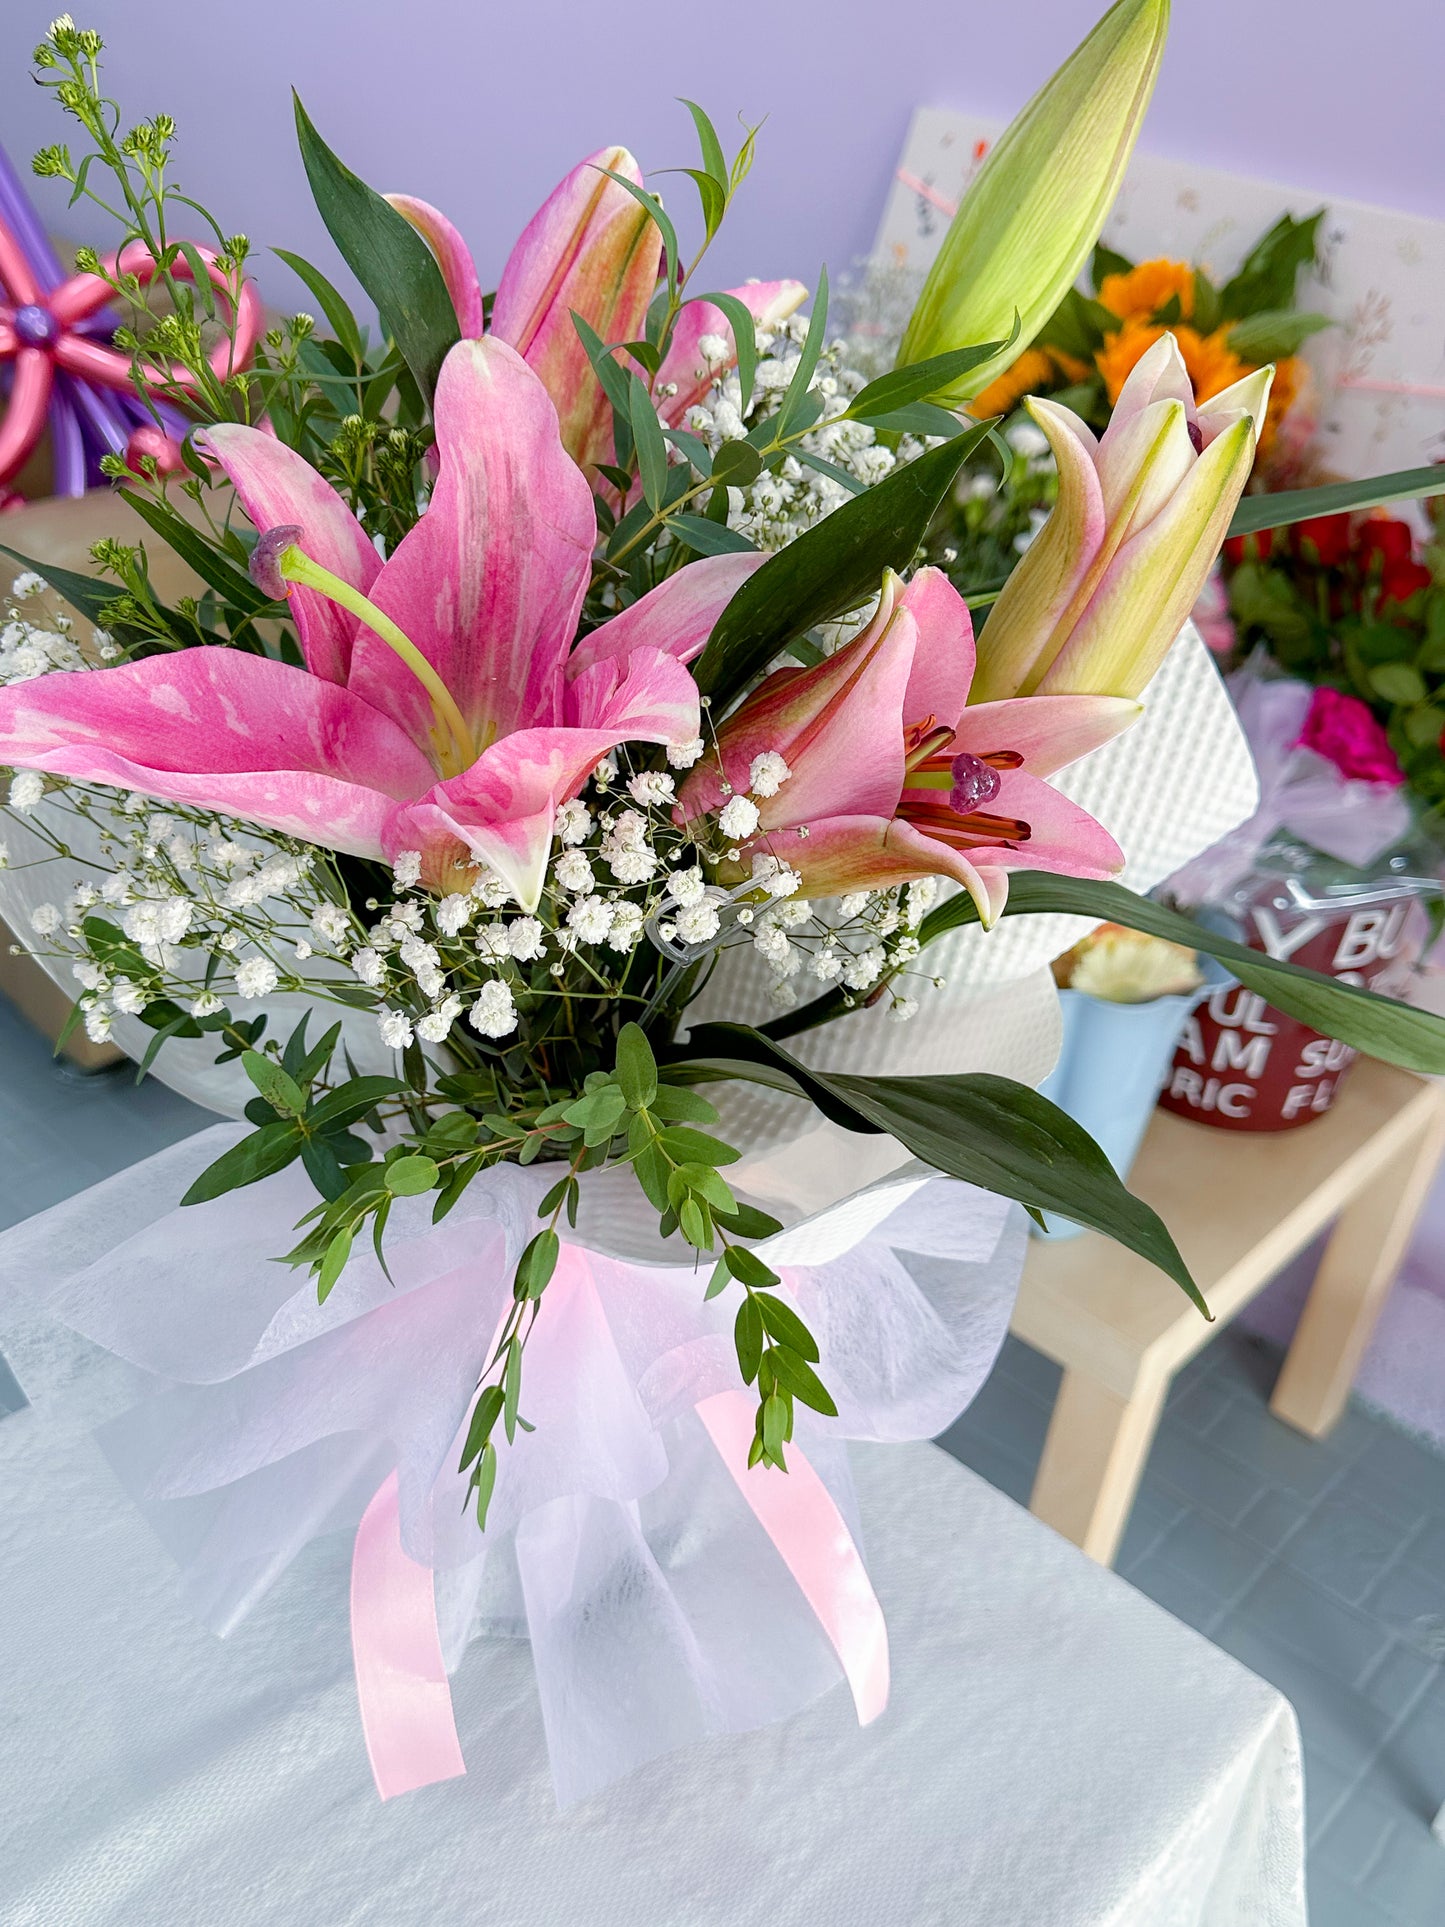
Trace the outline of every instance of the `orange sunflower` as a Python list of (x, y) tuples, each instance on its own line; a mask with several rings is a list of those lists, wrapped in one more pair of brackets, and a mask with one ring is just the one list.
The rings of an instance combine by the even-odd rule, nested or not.
[[(1203, 336), (1189, 325), (1176, 324), (1172, 329), (1198, 402), (1202, 403), (1250, 373), (1259, 365), (1239, 357), (1228, 345), (1229, 326)], [(1115, 404), (1126, 379), (1145, 351), (1167, 331), (1162, 325), (1132, 319), (1115, 334), (1108, 335), (1095, 361), (1111, 407)], [(1268, 413), (1257, 450), (1260, 456), (1267, 454), (1302, 386), (1302, 368), (1298, 358), (1290, 357), (1277, 362)]]

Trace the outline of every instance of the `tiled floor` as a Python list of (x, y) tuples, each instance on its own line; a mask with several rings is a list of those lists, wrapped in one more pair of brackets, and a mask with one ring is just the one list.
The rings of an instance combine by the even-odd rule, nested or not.
[[(1228, 1330), (1177, 1379), (1118, 1561), (1122, 1575), (1283, 1690), (1298, 1711), (1305, 1744), (1311, 1920), (1315, 1927), (1445, 1927), (1445, 1845), (1431, 1838), (1430, 1821), (1445, 1798), (1445, 1459), (1353, 1404), (1329, 1440), (1312, 1443), (1272, 1418), (1266, 1406), (1279, 1355), (1264, 1343)], [(1058, 1380), (1058, 1368), (1012, 1338), (984, 1392), (944, 1440), (950, 1451), (1025, 1504)]]
[[(1431, 1839), (1429, 1821), (1445, 1797), (1445, 1460), (1355, 1406), (1328, 1441), (1312, 1444), (1270, 1418), (1265, 1403), (1278, 1359), (1264, 1344), (1227, 1331), (1177, 1380), (1119, 1561), (1123, 1575), (1281, 1688), (1299, 1710), (1306, 1756), (1313, 1927), (1445, 1927), (1445, 1846)], [(45, 1043), (0, 1000), (0, 1228), (202, 1126), (209, 1118), (149, 1079), (137, 1089), (129, 1072), (87, 1079), (56, 1066)], [(1010, 1340), (994, 1375), (944, 1444), (1009, 1494), (1025, 1503), (1058, 1378), (1056, 1367)], [(0, 1369), (0, 1414), (14, 1401)]]

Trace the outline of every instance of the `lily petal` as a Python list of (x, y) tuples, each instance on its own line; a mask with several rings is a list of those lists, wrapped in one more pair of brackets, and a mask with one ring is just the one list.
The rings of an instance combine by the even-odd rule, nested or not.
[(1144, 707), (1134, 699), (1103, 696), (1073, 695), (1017, 698), (970, 706), (963, 712), (951, 748), (983, 756), (1008, 749), (1023, 756), (1022, 771), (1035, 776), (1047, 776), (1097, 749), (1139, 720)]
[[(249, 519), (260, 533), (285, 524), (300, 527), (299, 545), (319, 564), (366, 594), (382, 566), (376, 549), (341, 496), (303, 457), (270, 434), (243, 425), (218, 422), (195, 438), (214, 455), (230, 480)], [(294, 587), (289, 600), (303, 654), (312, 674), (338, 684), (347, 681), (357, 620), (317, 590)]]
[[(732, 326), (721, 308), (708, 301), (691, 301), (682, 309), (674, 329), (672, 339), (657, 376), (656, 390), (672, 385), (676, 392), (659, 403), (659, 416), (667, 426), (681, 424), (687, 410), (706, 396), (720, 371), (735, 367), (737, 358)], [(807, 299), (807, 286), (795, 280), (750, 283), (726, 291), (745, 304), (760, 330), (771, 329), (794, 312)], [(734, 344), (730, 359), (721, 365), (708, 362), (700, 353), (700, 340), (707, 333)]]
[[(591, 492), (560, 444), (555, 411), (540, 381), (512, 348), (491, 338), (457, 343), (443, 362), (434, 403), (440, 470), (429, 507), (376, 577), (371, 597), (430, 661), (460, 708), (479, 748), (517, 729), (557, 723), (563, 667), (585, 591), (596, 525)], [(419, 745), (427, 743), (433, 719), (427, 691), (395, 653), (365, 629), (354, 645), (350, 684), (359, 694), (403, 723)]]
[(969, 859), (979, 868), (1039, 869), (1077, 877), (1107, 878), (1121, 871), (1126, 858), (1116, 841), (1100, 823), (1050, 784), (1022, 772), (1005, 773), (999, 794), (989, 808), (1028, 823), (1031, 836), (1016, 844), (976, 847), (969, 852)]
[(606, 343), (638, 338), (658, 276), (663, 241), (648, 212), (602, 169), (606, 169), (641, 185), (641, 169), (626, 148), (612, 147), (598, 151), (573, 169), (552, 193), (519, 238), (503, 270), (491, 316), (492, 333), (518, 350), (541, 377), (557, 408), (564, 444), (582, 466), (608, 459), (612, 446), (611, 410), (573, 324), (572, 312), (580, 314)]
[(483, 296), (473, 257), (460, 233), (445, 215), (425, 201), (405, 194), (388, 194), (383, 197), (422, 235), (436, 258), (455, 311), (462, 337), (472, 339), (480, 338), (484, 330)]
[(1206, 446), (1243, 412), (1251, 417), (1257, 441), (1264, 427), (1275, 370), (1272, 363), (1258, 369), (1210, 397), (1199, 409), (1198, 423)]
[(977, 673), (971, 694), (975, 702), (991, 701), (1025, 692), (1049, 664), (1041, 658), (1084, 582), (1105, 538), (1107, 528), (1096, 458), (1098, 446), (1088, 426), (1066, 406), (1032, 397), (1028, 410), (1050, 441), (1059, 474), (1059, 498), (1044, 527), (1006, 583), (984, 625), (979, 641)]
[(667, 744), (693, 741), (700, 733), (700, 702), (697, 686), (682, 663), (658, 648), (636, 647), (626, 656), (613, 657), (591, 665), (569, 685), (564, 701), (566, 726), (573, 729), (609, 731), (612, 745), (628, 740)]
[(953, 726), (964, 712), (977, 661), (971, 616), (966, 602), (941, 570), (931, 566), (920, 569), (897, 597), (897, 606), (911, 613), (917, 625), (917, 640), (903, 703), (903, 719), (910, 728), (932, 717), (941, 725)]
[(698, 559), (674, 574), (576, 644), (567, 663), (568, 679), (573, 680), (595, 663), (625, 657), (638, 648), (660, 649), (685, 664), (701, 652), (720, 614), (743, 583), (768, 559), (763, 554), (738, 552)]
[(948, 876), (961, 883), (974, 899), (986, 924), (993, 920), (997, 892), (969, 856), (933, 838), (904, 820), (861, 815), (823, 818), (810, 825), (806, 841), (786, 833), (757, 840), (743, 855), (770, 853), (800, 873), (802, 894), (810, 898), (837, 897), (854, 891), (884, 889), (928, 875)]
[(197, 647), (103, 670), (55, 673), (0, 691), (0, 762), (128, 789), (169, 801), (206, 805), (352, 854), (377, 856), (392, 801), (422, 792), (434, 778), (431, 767), (401, 728), (348, 690), (272, 659), (228, 649)]

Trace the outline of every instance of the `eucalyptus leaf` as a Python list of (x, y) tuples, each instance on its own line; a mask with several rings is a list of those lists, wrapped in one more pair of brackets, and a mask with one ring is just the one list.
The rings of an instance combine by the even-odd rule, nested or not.
[(283, 1168), (299, 1155), (305, 1140), (298, 1123), (278, 1119), (246, 1137), (226, 1151), (196, 1178), (180, 1201), (183, 1206), (208, 1201), (255, 1182)]

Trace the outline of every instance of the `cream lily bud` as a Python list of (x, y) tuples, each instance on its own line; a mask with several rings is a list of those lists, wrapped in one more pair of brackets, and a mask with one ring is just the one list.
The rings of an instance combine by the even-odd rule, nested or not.
[(1148, 350), (1130, 374), (1101, 440), (1066, 406), (1033, 397), (1027, 406), (1052, 446), (1061, 479), (1057, 506), (998, 598), (979, 638), (977, 675), (970, 700), (990, 701), (1017, 695), (1087, 694), (1134, 698), (1150, 681), (1184, 623), (1223, 541), (1253, 463), (1258, 431), (1265, 417), (1273, 369), (1263, 368), (1197, 407), (1174, 336), (1166, 334)]
[(921, 293), (899, 352), (900, 367), (980, 342), (1009, 338), (1017, 310), (1022, 328), (1006, 352), (972, 370), (945, 399), (954, 404), (977, 394), (1026, 348), (1073, 283), (1099, 236), (1135, 142), (1163, 56), (1170, 0), (1118, 0), (1081, 45), (1020, 113), (997, 143), (960, 204)]

